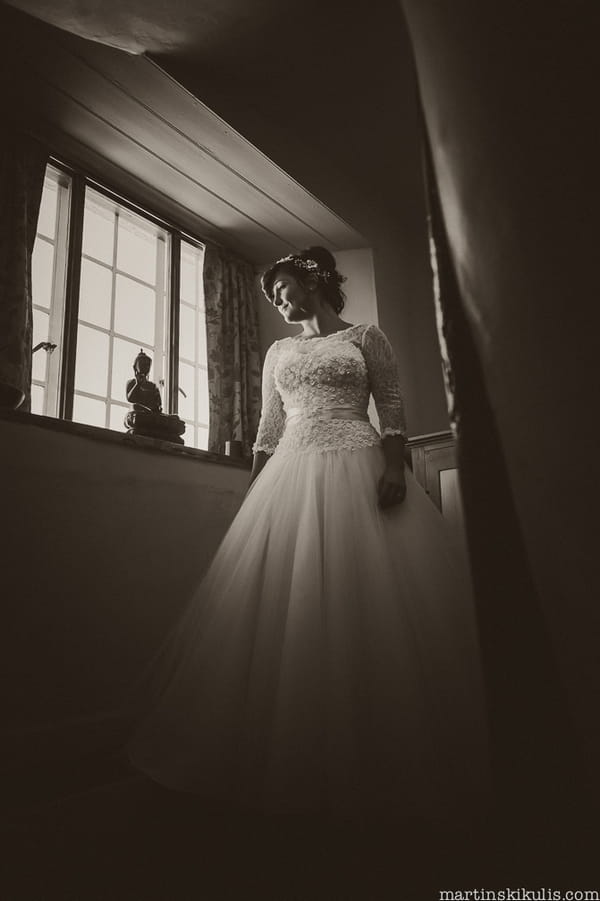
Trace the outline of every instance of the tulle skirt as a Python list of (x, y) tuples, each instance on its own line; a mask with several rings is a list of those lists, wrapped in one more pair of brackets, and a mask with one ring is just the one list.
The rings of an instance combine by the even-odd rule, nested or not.
[(485, 806), (489, 791), (487, 733), (474, 610), (466, 565), (444, 519), (407, 469), (408, 494), (404, 503), (383, 512), (377, 505), (376, 485), (384, 469), (383, 448), (379, 445), (360, 449), (273, 455), (255, 481), (154, 669), (163, 683), (151, 713), (141, 723), (128, 748), (132, 763), (162, 785), (262, 811), (291, 811), (347, 815), (367, 813), (452, 819)]

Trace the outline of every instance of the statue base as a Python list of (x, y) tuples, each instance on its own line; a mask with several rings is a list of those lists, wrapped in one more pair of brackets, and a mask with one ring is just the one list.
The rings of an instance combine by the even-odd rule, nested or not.
[(125, 417), (124, 422), (129, 434), (155, 438), (178, 444), (184, 444), (182, 436), (185, 431), (186, 425), (177, 415), (151, 412), (129, 411)]

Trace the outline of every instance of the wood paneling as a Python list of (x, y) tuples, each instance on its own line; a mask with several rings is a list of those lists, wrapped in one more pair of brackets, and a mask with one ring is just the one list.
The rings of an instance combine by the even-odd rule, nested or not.
[[(155, 211), (165, 217), (175, 202), (184, 212), (183, 219), (196, 221), (195, 233), (238, 248), (250, 259), (260, 263), (304, 245), (322, 244), (334, 251), (365, 247), (367, 242), (356, 230), (325, 206), (147, 57), (129, 54), (64, 33), (38, 22), (3, 12), (11, 39), (5, 42), (10, 56), (10, 46), (15, 48), (14, 58), (4, 63), (12, 69), (13, 105), (35, 136), (48, 140), (56, 154), (71, 152), (70, 162), (102, 172), (108, 164), (138, 182), (138, 190), (150, 186), (149, 200), (161, 204)], [(171, 200), (165, 207), (159, 202), (162, 194)]]
[(438, 508), (442, 511), (442, 490), (440, 477), (442, 472), (457, 469), (455, 442), (451, 432), (441, 432), (413, 438), (407, 442), (407, 453), (409, 461), (416, 479), (428, 493)]
[(406, 447), (406, 456), (416, 479), (429, 495), (444, 517), (451, 525), (454, 535), (466, 551), (467, 545), (459, 478), (455, 440), (451, 432), (447, 431), (413, 438), (408, 441)]

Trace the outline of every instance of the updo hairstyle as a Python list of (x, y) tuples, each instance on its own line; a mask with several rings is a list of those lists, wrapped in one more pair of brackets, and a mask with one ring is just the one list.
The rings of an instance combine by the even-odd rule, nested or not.
[(346, 279), (337, 271), (335, 258), (326, 248), (319, 246), (313, 246), (276, 261), (263, 273), (261, 280), (262, 290), (269, 301), (273, 304), (273, 286), (278, 275), (283, 272), (294, 276), (301, 284), (305, 284), (309, 276), (317, 277), (323, 297), (339, 316), (345, 304), (345, 296), (340, 286)]

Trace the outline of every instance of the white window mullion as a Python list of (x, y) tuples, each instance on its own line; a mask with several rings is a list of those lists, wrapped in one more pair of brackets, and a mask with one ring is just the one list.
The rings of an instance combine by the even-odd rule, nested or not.
[(118, 236), (119, 214), (117, 209), (114, 216), (114, 229), (111, 292), (110, 331), (108, 361), (107, 395), (106, 410), (106, 428), (110, 428), (110, 413), (113, 388), (112, 382), (113, 378), (113, 356), (115, 324), (116, 292), (116, 277), (118, 245)]
[[(161, 381), (165, 381), (163, 358), (165, 342), (165, 319), (166, 297), (165, 289), (166, 261), (168, 242), (161, 237), (157, 237), (156, 272), (155, 297), (155, 339), (153, 364), (154, 368), (154, 376), (153, 381), (160, 387)], [(164, 403), (164, 391), (161, 391), (161, 396)]]

